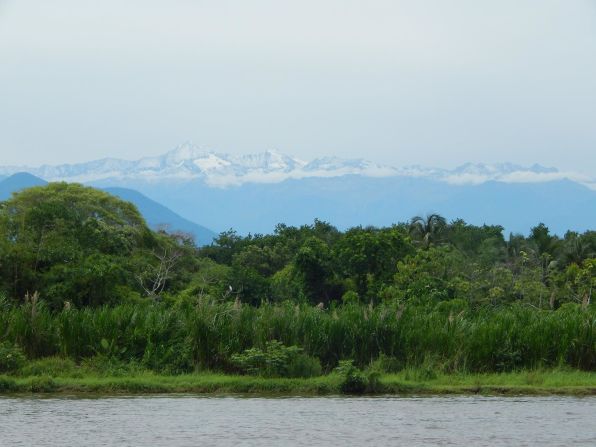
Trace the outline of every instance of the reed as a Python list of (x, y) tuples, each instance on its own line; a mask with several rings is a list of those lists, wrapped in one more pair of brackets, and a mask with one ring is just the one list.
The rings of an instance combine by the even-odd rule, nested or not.
[(122, 363), (134, 363), (145, 369), (172, 374), (210, 370), (234, 372), (231, 356), (253, 347), (264, 348), (268, 341), (279, 340), (287, 346), (298, 345), (308, 355), (319, 358), (325, 371), (330, 372), (341, 359), (353, 359), (358, 367), (365, 367), (382, 355), (407, 368), (427, 368), (444, 372), (497, 372), (527, 369), (568, 367), (592, 371), (596, 369), (596, 309), (567, 305), (555, 311), (541, 310), (521, 305), (454, 312), (435, 307), (382, 304), (375, 307), (353, 304), (322, 310), (312, 306), (283, 303), (258, 307), (205, 301), (193, 306), (168, 306), (164, 304), (133, 305), (129, 304), (102, 308), (66, 309), (54, 314), (40, 302), (33, 311), (31, 304), (5, 308), (0, 313), (0, 340), (19, 345), (30, 359), (57, 356), (77, 361), (98, 356)]

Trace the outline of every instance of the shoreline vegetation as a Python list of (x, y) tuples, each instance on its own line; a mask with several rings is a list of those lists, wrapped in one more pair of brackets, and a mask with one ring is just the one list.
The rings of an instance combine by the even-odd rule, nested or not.
[(293, 227), (280, 224), (272, 234), (240, 236), (232, 230), (220, 234), (210, 246), (198, 247), (188, 235), (150, 230), (135, 206), (99, 190), (75, 184), (57, 183), (21, 191), (0, 205), (0, 393), (219, 393), (332, 395), (481, 393), (486, 394), (596, 394), (596, 304), (592, 301), (596, 283), (596, 231), (553, 235), (543, 223), (531, 229), (529, 235), (503, 235), (503, 227), (493, 225), (473, 226), (461, 220), (449, 222), (437, 213), (382, 228), (358, 227), (342, 231), (325, 222)]
[(409, 396), (416, 395), (486, 395), (519, 396), (542, 395), (596, 396), (596, 373), (568, 370), (540, 370), (503, 373), (473, 374), (439, 374), (432, 378), (422, 379), (420, 370), (409, 370), (396, 374), (384, 374), (379, 377), (376, 389), (357, 393), (345, 393), (341, 391), (342, 376), (335, 374), (310, 378), (270, 378), (209, 373), (168, 376), (145, 372), (128, 376), (103, 376), (85, 375), (74, 377), (31, 376), (27, 377), (9, 376), (0, 376), (0, 396), (41, 394), (56, 395), (133, 395), (160, 394), (243, 395), (260, 397), (358, 395), (372, 396), (377, 395)]

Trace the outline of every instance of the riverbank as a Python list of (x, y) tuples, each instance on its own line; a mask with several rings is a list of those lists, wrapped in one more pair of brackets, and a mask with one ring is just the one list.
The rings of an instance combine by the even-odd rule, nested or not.
[[(335, 374), (307, 379), (288, 379), (216, 374), (201, 374), (166, 376), (146, 372), (135, 375), (118, 377), (110, 376), (56, 377), (46, 376), (0, 376), (0, 394), (46, 393), (67, 394), (148, 394), (173, 393), (270, 395), (279, 396), (299, 395), (310, 396), (340, 394), (341, 377)], [(372, 394), (403, 395), (481, 394), (486, 395), (574, 395), (579, 396), (596, 395), (596, 373), (587, 372), (554, 370), (550, 371), (528, 371), (498, 374), (469, 374), (439, 375), (423, 378), (418, 371), (406, 371), (395, 374), (382, 375)]]

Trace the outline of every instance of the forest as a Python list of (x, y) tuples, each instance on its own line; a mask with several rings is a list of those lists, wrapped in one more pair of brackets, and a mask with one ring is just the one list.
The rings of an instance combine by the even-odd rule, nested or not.
[(150, 230), (135, 206), (99, 190), (77, 184), (53, 183), (21, 191), (0, 204), (0, 373), (18, 373), (29, 365), (56, 362), (112, 372), (137, 368), (167, 374), (208, 371), (276, 377), (308, 377), (341, 370), (348, 377), (373, 366), (387, 373), (413, 368), (451, 372), (498, 372), (540, 368), (596, 369), (596, 307), (591, 300), (596, 281), (596, 232), (553, 234), (540, 222), (525, 235), (505, 233), (499, 225), (477, 226), (431, 213), (383, 228), (357, 227), (341, 231), (323, 220), (298, 227), (279, 224), (272, 234), (239, 235), (232, 229), (220, 234), (209, 246), (197, 247), (189, 234)]

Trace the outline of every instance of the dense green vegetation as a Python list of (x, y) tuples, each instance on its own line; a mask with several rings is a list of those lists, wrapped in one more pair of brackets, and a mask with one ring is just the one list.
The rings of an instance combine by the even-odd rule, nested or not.
[(212, 245), (198, 248), (187, 235), (150, 231), (134, 206), (98, 190), (74, 184), (57, 183), (22, 191), (0, 205), (0, 374), (56, 375), (34, 365), (47, 358), (73, 362), (76, 368), (114, 375), (151, 371), (162, 374), (183, 374), (208, 370), (276, 378), (316, 376), (334, 371), (356, 387), (370, 387), (378, 373), (395, 373), (412, 369), (427, 371), (430, 377), (446, 373), (484, 373), (546, 368), (596, 369), (596, 308), (591, 300), (596, 281), (596, 231), (555, 236), (542, 223), (531, 229), (529, 236), (511, 235), (505, 238), (501, 226), (474, 226), (458, 220), (449, 223), (435, 214), (385, 228), (356, 227), (343, 232), (322, 221), (300, 227), (278, 226), (273, 234), (241, 236), (231, 230), (220, 235)]
[(175, 373), (208, 370), (238, 371), (233, 356), (251, 348), (265, 349), (269, 341), (278, 340), (287, 347), (298, 346), (307, 354), (319, 359), (324, 370), (331, 371), (341, 359), (352, 359), (363, 368), (382, 355), (391, 360), (393, 371), (408, 366), (427, 366), (447, 371), (506, 371), (523, 368), (569, 366), (590, 370), (596, 367), (595, 335), (596, 331), (596, 312), (592, 308), (585, 310), (573, 305), (563, 306), (556, 311), (538, 310), (528, 306), (517, 305), (494, 309), (462, 309), (461, 303), (447, 303), (434, 309), (390, 303), (373, 306), (346, 304), (326, 311), (306, 304), (298, 305), (289, 302), (277, 305), (252, 306), (204, 301), (199, 304), (174, 306), (159, 304), (76, 309), (72, 308), (54, 312), (39, 303), (7, 307), (0, 313), (0, 325), (4, 339), (19, 346), (30, 359), (58, 355), (78, 360), (101, 356), (112, 362), (135, 362), (142, 367), (160, 372)]

